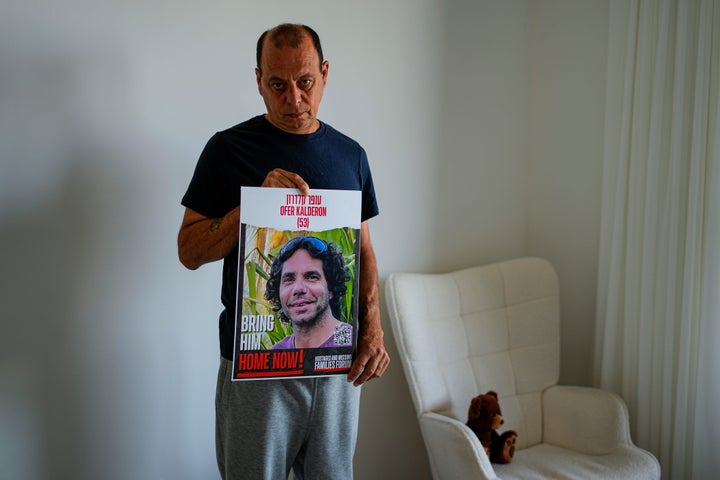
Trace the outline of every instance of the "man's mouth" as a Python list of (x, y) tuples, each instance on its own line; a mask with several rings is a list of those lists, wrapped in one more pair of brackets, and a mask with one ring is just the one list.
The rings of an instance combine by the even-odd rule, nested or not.
[(290, 308), (303, 308), (313, 303), (312, 301), (308, 300), (300, 300), (289, 304)]

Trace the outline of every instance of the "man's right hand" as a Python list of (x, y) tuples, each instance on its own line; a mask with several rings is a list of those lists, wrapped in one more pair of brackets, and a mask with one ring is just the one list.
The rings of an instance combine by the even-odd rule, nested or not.
[(310, 191), (308, 184), (298, 174), (277, 168), (269, 172), (261, 186), (264, 187), (291, 188), (295, 188), (299, 189), (302, 195), (309, 195)]

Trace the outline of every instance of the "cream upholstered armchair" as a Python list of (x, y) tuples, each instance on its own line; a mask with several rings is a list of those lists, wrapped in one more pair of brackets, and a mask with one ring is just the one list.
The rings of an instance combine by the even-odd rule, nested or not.
[[(588, 387), (559, 386), (559, 299), (557, 275), (549, 262), (538, 258), (522, 258), (489, 265), (470, 268), (446, 274), (391, 274), (386, 283), (386, 298), (392, 327), (435, 479), (660, 479), (660, 467), (654, 456), (632, 444), (629, 431), (628, 412), (622, 399), (611, 393)], [(505, 423), (499, 432), (511, 429), (518, 433), (517, 448), (513, 461), (507, 465), (492, 465), (476, 436), (465, 424), (471, 397), (489, 390), (498, 392)]]

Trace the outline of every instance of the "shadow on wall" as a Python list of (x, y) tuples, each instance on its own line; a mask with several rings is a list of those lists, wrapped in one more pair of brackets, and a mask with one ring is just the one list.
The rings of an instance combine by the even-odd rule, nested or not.
[(13, 55), (0, 56), (1, 73), (0, 108), (2, 174), (0, 180), (0, 246), (3, 270), (0, 280), (0, 303), (3, 307), (1, 342), (2, 427), (0, 437), (0, 478), (83, 478), (82, 465), (94, 438), (83, 412), (87, 411), (92, 379), (86, 372), (94, 366), (85, 361), (79, 343), (80, 310), (91, 281), (85, 274), (95, 267), (89, 263), (96, 260), (95, 250), (93, 207), (97, 202), (92, 186), (96, 182), (88, 168), (93, 160), (75, 148), (74, 125), (80, 105), (73, 105), (73, 79), (79, 73), (74, 62), (48, 55), (31, 56), (29, 51)]
[(49, 196), (42, 208), (24, 212), (19, 218), (4, 214), (0, 228), (0, 247), (4, 253), (2, 284), (0, 288), (3, 310), (2, 385), (9, 390), (3, 395), (4, 413), (8, 417), (4, 423), (2, 447), (7, 457), (6, 467), (16, 465), (17, 471), (5, 472), (11, 478), (84, 478), (81, 467), (92, 444), (102, 439), (93, 438), (92, 429), (84, 417), (84, 412), (89, 410), (87, 392), (94, 390), (88, 370), (94, 367), (85, 362), (78, 346), (78, 305), (87, 286), (80, 283), (93, 260), (92, 219), (87, 205), (92, 198), (88, 191), (88, 179), (76, 163), (59, 182), (55, 195)]
[[(152, 333), (138, 328), (145, 319), (137, 314), (144, 297), (131, 298), (143, 287), (131, 255), (142, 252), (139, 217), (143, 218), (143, 193), (153, 189), (129, 159), (128, 132), (121, 126), (128, 121), (118, 56), (106, 51), (99, 55), (60, 58), (31, 51), (15, 57), (0, 54), (0, 168), (0, 254), (3, 264), (0, 279), (0, 304), (3, 308), (0, 338), (0, 479), (133, 478), (137, 463), (151, 469), (148, 459), (164, 452), (139, 453), (145, 446), (160, 444), (158, 422), (168, 422), (162, 416), (161, 398), (153, 397), (148, 378), (160, 367), (146, 361), (154, 355)], [(146, 265), (143, 281), (153, 279), (152, 265)]]

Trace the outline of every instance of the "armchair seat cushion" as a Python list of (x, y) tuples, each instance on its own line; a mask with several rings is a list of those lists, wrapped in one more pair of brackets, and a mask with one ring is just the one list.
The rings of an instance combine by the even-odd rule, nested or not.
[(501, 480), (531, 480), (535, 479), (572, 480), (585, 480), (589, 478), (601, 478), (605, 480), (626, 480), (652, 478), (660, 478), (660, 467), (654, 456), (633, 446), (621, 445), (608, 454), (604, 455), (589, 455), (544, 443), (516, 452), (511, 464), (505, 465), (493, 465), (495, 473)]

